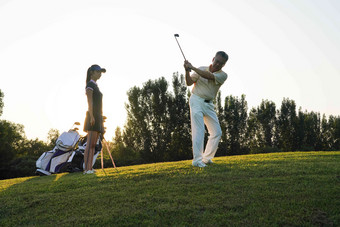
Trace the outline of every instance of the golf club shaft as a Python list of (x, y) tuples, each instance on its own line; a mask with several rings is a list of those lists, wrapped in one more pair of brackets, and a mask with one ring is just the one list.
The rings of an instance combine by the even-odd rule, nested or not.
[(184, 58), (184, 60), (186, 60), (185, 56), (179, 43), (176, 37), (175, 35), (175, 37), (176, 41), (179, 47)]

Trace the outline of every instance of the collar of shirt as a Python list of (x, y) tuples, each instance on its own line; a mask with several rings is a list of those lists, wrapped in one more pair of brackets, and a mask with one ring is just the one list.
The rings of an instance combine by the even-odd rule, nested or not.
[(210, 66), (205, 70), (210, 72), (213, 73), (218, 73), (222, 71), (222, 69), (220, 69), (220, 70), (215, 72), (211, 72), (211, 70), (210, 70), (212, 66), (211, 64)]
[(90, 82), (92, 82), (97, 85), (96, 81), (95, 81), (91, 79)]

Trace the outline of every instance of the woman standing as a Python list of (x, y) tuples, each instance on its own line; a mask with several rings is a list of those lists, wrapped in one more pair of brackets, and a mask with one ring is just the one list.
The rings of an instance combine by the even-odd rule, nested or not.
[(91, 174), (95, 172), (92, 168), (93, 164), (93, 158), (97, 141), (99, 137), (100, 133), (104, 133), (103, 119), (102, 110), (102, 94), (100, 91), (96, 82), (101, 76), (101, 74), (106, 72), (106, 69), (102, 68), (98, 65), (93, 65), (87, 70), (86, 87), (86, 93), (88, 105), (88, 112), (87, 110), (84, 126), (84, 131), (88, 133), (87, 138), (87, 143), (86, 148), (84, 154), (84, 163), (85, 165), (84, 174)]

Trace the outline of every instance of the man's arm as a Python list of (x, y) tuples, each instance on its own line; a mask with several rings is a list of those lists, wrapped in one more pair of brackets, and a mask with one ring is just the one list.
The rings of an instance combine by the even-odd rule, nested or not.
[(190, 75), (190, 71), (192, 71), (186, 66), (186, 62), (185, 60), (184, 66), (185, 70), (185, 74), (186, 84), (188, 86), (192, 86), (190, 85), (194, 84), (194, 82), (191, 77)]
[(188, 86), (192, 86), (190, 85), (194, 84), (194, 82), (191, 77), (190, 75), (190, 71), (188, 70), (186, 70), (186, 76), (185, 74), (186, 84)]
[(214, 74), (208, 71), (204, 71), (200, 69), (193, 66), (192, 65), (190, 62), (186, 61), (185, 63), (185, 67), (191, 69), (197, 73), (197, 74), (206, 79), (215, 81), (215, 77)]
[(207, 71), (199, 70), (201, 69), (192, 66), (192, 68), (190, 68), (202, 77), (206, 79), (215, 81), (215, 77), (212, 72)]

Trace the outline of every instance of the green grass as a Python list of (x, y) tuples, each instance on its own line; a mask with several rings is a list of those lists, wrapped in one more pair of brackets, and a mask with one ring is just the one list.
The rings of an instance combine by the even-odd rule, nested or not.
[(118, 168), (118, 173), (112, 168), (105, 169), (106, 174), (100, 170), (94, 175), (84, 175), (80, 173), (61, 174), (44, 177), (32, 177), (4, 180), (0, 181), (0, 226), (156, 226), (340, 226), (340, 152), (295, 152), (222, 157), (214, 158), (215, 163), (203, 169), (191, 167), (191, 161), (186, 161), (141, 165)]

